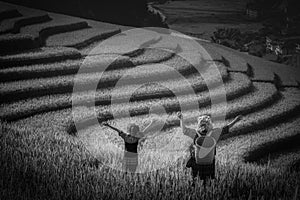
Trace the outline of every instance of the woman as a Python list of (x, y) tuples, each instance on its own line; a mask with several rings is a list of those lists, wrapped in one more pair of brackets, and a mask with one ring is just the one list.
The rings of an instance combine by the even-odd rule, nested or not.
[[(214, 179), (215, 177), (215, 158), (214, 158), (212, 163), (210, 164), (198, 164), (196, 163), (195, 154), (195, 150), (196, 140), (200, 137), (207, 136), (211, 137), (217, 142), (219, 139), (220, 135), (229, 133), (229, 129), (240, 120), (242, 116), (241, 115), (237, 116), (234, 120), (227, 125), (222, 128), (221, 131), (213, 131), (213, 125), (210, 116), (206, 115), (203, 115), (198, 118), (198, 124), (197, 129), (195, 129), (187, 128), (184, 123), (183, 120), (182, 114), (180, 112), (176, 114), (180, 120), (180, 125), (184, 134), (194, 139), (193, 143), (190, 147), (190, 152), (191, 156), (186, 165), (187, 168), (192, 168), (193, 186), (196, 178), (197, 177), (204, 181), (204, 185), (206, 184), (206, 180), (209, 178)], [(214, 149), (215, 154), (216, 153), (216, 149)]]
[(124, 140), (125, 146), (124, 158), (125, 164), (125, 168), (126, 170), (131, 172), (135, 172), (138, 165), (138, 151), (137, 151), (139, 143), (141, 144), (146, 141), (146, 137), (149, 137), (149, 133), (147, 136), (147, 134), (150, 130), (156, 121), (152, 120), (149, 124), (144, 130), (140, 131), (140, 130), (139, 126), (134, 123), (130, 123), (127, 128), (128, 133), (126, 133), (119, 129), (110, 125), (107, 122), (101, 124), (105, 126), (106, 126), (118, 132), (120, 137)]

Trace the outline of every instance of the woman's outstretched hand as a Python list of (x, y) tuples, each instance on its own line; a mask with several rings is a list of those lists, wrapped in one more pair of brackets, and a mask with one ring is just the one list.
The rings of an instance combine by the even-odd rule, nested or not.
[(177, 112), (177, 116), (181, 121), (183, 118), (182, 113), (181, 112)]
[(242, 115), (238, 115), (235, 119), (236, 122), (240, 121), (243, 117)]
[(227, 125), (230, 127), (234, 126), (236, 123), (242, 119), (242, 115), (237, 115), (239, 116), (235, 117), (235, 119), (230, 123)]
[(146, 138), (144, 137), (140, 139), (139, 142), (141, 146), (143, 146), (146, 140)]

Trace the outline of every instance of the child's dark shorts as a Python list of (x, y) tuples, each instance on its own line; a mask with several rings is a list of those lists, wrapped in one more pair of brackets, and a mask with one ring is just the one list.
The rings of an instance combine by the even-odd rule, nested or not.
[(135, 172), (137, 168), (138, 164), (138, 155), (137, 153), (133, 153), (131, 152), (125, 151), (124, 156), (124, 166), (127, 171), (131, 172)]

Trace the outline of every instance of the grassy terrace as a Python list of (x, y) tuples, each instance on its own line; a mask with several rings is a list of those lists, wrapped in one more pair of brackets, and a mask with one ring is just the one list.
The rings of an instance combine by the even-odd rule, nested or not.
[(67, 31), (71, 31), (76, 30), (82, 28), (87, 28), (88, 26), (87, 22), (85, 22), (82, 20), (78, 20), (74, 18), (70, 17), (49, 16), (53, 19), (52, 20), (45, 23), (29, 25), (21, 28), (19, 33), (15, 36), (21, 35), (25, 35), (27, 34), (31, 36), (35, 39), (38, 38), (41, 40), (45, 40), (48, 36), (62, 32)]
[(239, 57), (236, 56), (236, 55), (225, 50), (224, 49), (213, 46), (207, 43), (202, 42), (201, 44), (207, 51), (209, 53), (213, 60), (217, 60), (225, 62), (225, 63), (229, 68), (230, 69), (235, 71), (246, 72), (247, 70), (247, 63), (243, 58)]
[(0, 34), (15, 33), (15, 34), (20, 32), (21, 28), (26, 26), (29, 25), (41, 23), (43, 23), (51, 20), (51, 18), (46, 14), (45, 13), (38, 15), (35, 12), (33, 15), (28, 17), (29, 16), (24, 17), (14, 18), (10, 20), (4, 21), (5, 22), (1, 24), (0, 33)]
[[(56, 127), (53, 131), (55, 132), (59, 131), (65, 132), (70, 124), (71, 118), (71, 109), (67, 109), (55, 112), (50, 112), (34, 116), (30, 118), (24, 119), (16, 122), (20, 127), (24, 127), (25, 129), (30, 128), (29, 130), (39, 130), (43, 132), (48, 129), (49, 123), (53, 123), (53, 128)], [(247, 107), (250, 113), (256, 106), (260, 104), (269, 104), (273, 101), (267, 99), (274, 99), (274, 96), (269, 96), (257, 95), (257, 93), (247, 95), (243, 98), (234, 100), (228, 104), (228, 117), (233, 116), (244, 110), (246, 106), (243, 106), (241, 103), (248, 101), (249, 106)], [(142, 115), (138, 117), (133, 117), (129, 119), (126, 118), (118, 119), (115, 123), (122, 128), (126, 128), (126, 124), (130, 121), (135, 121), (141, 125), (143, 120), (151, 119), (151, 116)], [(186, 116), (195, 116), (202, 112), (203, 113), (210, 113), (209, 107), (204, 108), (199, 111), (190, 111), (186, 113)], [(260, 94), (264, 94), (264, 92), (272, 90), (272, 86), (275, 96), (277, 92), (276, 89), (271, 85), (266, 84), (265, 88), (259, 87), (265, 90), (259, 90)], [(84, 115), (87, 117), (89, 116), (88, 108), (79, 108), (80, 118), (85, 118)], [(168, 119), (170, 125), (178, 125), (178, 121), (175, 117), (175, 115), (171, 115)], [(219, 113), (224, 113), (225, 107), (216, 109), (214, 112)], [(187, 123), (191, 123), (195, 122), (195, 117), (187, 118)], [(257, 98), (256, 104), (251, 104), (250, 97)], [(273, 109), (277, 109), (276, 104), (275, 104)], [(261, 112), (257, 111), (259, 112), (252, 114), (255, 115)], [(280, 109), (277, 113), (281, 114)], [(249, 119), (245, 122), (253, 120)], [(274, 115), (278, 115), (275, 112)], [(163, 114), (162, 116), (163, 120), (164, 118)], [(239, 105), (241, 107), (236, 107)]]
[[(1, 82), (8, 82), (13, 81), (30, 79), (39, 78), (60, 76), (65, 75), (76, 74), (80, 68), (83, 64), (84, 59), (69, 59), (59, 62), (34, 64), (22, 66), (16, 66), (8, 68), (1, 69), (0, 72)], [(91, 72), (95, 72), (99, 71), (99, 67), (103, 66), (103, 62), (102, 58), (104, 57), (108, 60), (111, 56), (111, 59), (117, 58), (109, 67), (107, 70), (112, 69), (120, 68), (121, 66), (124, 68), (129, 67), (133, 67), (134, 65), (130, 60), (129, 56), (113, 55), (100, 55), (98, 56), (93, 56), (94, 59), (90, 58), (90, 62), (85, 64), (85, 68)]]
[(15, 34), (7, 33), (9, 34), (4, 34), (0, 35), (0, 44), (6, 48), (1, 49), (0, 53), (12, 53), (17, 51), (15, 50), (26, 50), (43, 46), (45, 42), (48, 37), (55, 34), (64, 32), (77, 30), (79, 29), (88, 28), (87, 22), (73, 18), (69, 17), (65, 17), (54, 15), (56, 16), (50, 16), (52, 20), (44, 23), (37, 24), (33, 24), (29, 23), (28, 26), (21, 27), (19, 33)]
[(244, 53), (236, 51), (232, 49), (222, 46), (214, 44), (210, 44), (211, 48), (216, 48), (217, 52), (219, 48), (220, 49), (225, 52), (224, 53), (224, 57), (226, 58), (225, 53), (227, 50), (228, 54), (230, 54), (234, 55), (237, 59), (238, 58), (251, 65), (253, 69), (253, 73), (254, 75), (252, 79), (255, 80), (273, 81), (273, 75), (274, 73), (279, 74), (282, 81), (284, 85), (292, 85), (297, 86), (297, 80), (299, 83), (300, 79), (300, 72), (294, 68), (292, 67), (287, 67), (284, 65), (267, 61), (263, 59), (261, 59), (255, 56), (248, 55)]
[[(296, 163), (300, 160), (299, 153), (298, 140), (299, 142), (299, 134), (289, 136), (285, 137), (272, 141), (267, 141), (269, 142), (262, 144), (264, 145), (257, 145), (256, 148), (252, 148), (247, 154), (245, 160), (261, 165), (268, 165), (271, 167), (275, 168), (279, 168), (285, 166), (287, 171), (288, 170), (297, 170), (293, 168)], [(284, 132), (286, 131), (281, 130)]]
[[(103, 105), (110, 104), (111, 93), (115, 92), (118, 96), (113, 95), (120, 100), (125, 99), (122, 101), (126, 102), (126, 100), (131, 94), (131, 90), (138, 89), (131, 95), (133, 95), (131, 99), (139, 102), (134, 103), (124, 103), (111, 109), (122, 110), (125, 111), (130, 108), (131, 112), (141, 114), (147, 111), (149, 107), (162, 105), (171, 110), (178, 110), (179, 108), (178, 101), (187, 106), (195, 102), (198, 102), (199, 106), (204, 106), (210, 104), (210, 97), (218, 98), (219, 95), (222, 90), (221, 86), (209, 91), (205, 90), (201, 84), (196, 84), (194, 89), (199, 92), (195, 94), (197, 95), (189, 94), (185, 87), (180, 88), (176, 88), (178, 93), (182, 93), (183, 95), (176, 98), (173, 93), (169, 91), (176, 80), (172, 81), (161, 82), (161, 85), (157, 85), (153, 84), (146, 87), (138, 88), (137, 85), (131, 85), (128, 87), (123, 87), (119, 89), (120, 93), (116, 92), (113, 90), (104, 90), (96, 92), (95, 100), (95, 104), (98, 105), (101, 112), (105, 109), (110, 109), (109, 107), (104, 108)], [(80, 92), (82, 93), (73, 94), (73, 99), (72, 98), (72, 94), (68, 94), (45, 96), (1, 105), (1, 119), (14, 120), (34, 115), (39, 113), (67, 108), (71, 108), (73, 100), (73, 105), (81, 106), (90, 106), (94, 99), (93, 92)], [(224, 84), (228, 101), (229, 100), (244, 94), (252, 89), (252, 84), (246, 76), (241, 74), (233, 74), (230, 81), (229, 81)], [(169, 89), (165, 87), (169, 85)], [(129, 88), (128, 90), (123, 89), (125, 88)], [(196, 79), (191, 79), (192, 81)]]
[[(223, 162), (226, 162), (226, 158), (233, 157), (232, 164), (239, 163), (240, 161), (245, 162), (249, 162), (249, 164), (255, 167), (255, 162), (260, 162), (260, 165), (265, 168), (269, 168), (273, 163), (273, 158), (269, 156), (279, 148), (274, 144), (278, 144), (286, 142), (288, 143), (287, 145), (293, 144), (293, 143), (299, 136), (297, 129), (299, 130), (299, 119), (294, 118), (290, 122), (285, 121), (277, 127), (270, 127), (266, 129), (258, 131), (254, 133), (246, 135), (241, 135), (236, 137), (235, 139), (229, 138), (220, 142), (219, 152), (224, 152), (219, 154), (219, 160), (224, 159)], [(278, 160), (282, 159), (282, 161), (285, 159), (288, 154), (282, 151), (283, 156), (277, 157)], [(299, 157), (295, 154), (297, 150), (292, 154), (288, 155), (293, 157), (296, 161)], [(284, 149), (292, 149), (296, 146), (289, 146), (284, 145)], [(290, 162), (281, 162), (282, 165), (290, 165), (294, 163)], [(276, 164), (276, 162), (274, 168), (280, 169), (282, 166)], [(228, 156), (226, 152), (231, 152), (232, 156)], [(284, 170), (286, 170), (286, 166), (283, 166)], [(241, 150), (237, 151), (238, 147)], [(265, 161), (260, 161), (261, 158)]]
[(80, 49), (84, 49), (82, 48), (86, 47), (95, 42), (103, 40), (115, 35), (119, 34), (121, 31), (120, 29), (112, 30), (92, 28), (88, 28), (86, 29), (78, 30), (70, 32), (62, 33), (51, 36), (46, 40), (46, 46), (66, 46), (75, 48)]
[(29, 52), (26, 51), (18, 54), (1, 56), (0, 59), (1, 69), (4, 69), (20, 65), (24, 65), (23, 66), (32, 64), (43, 63), (55, 62), (68, 59), (76, 59), (81, 58), (81, 54), (75, 49), (63, 47), (53, 47), (55, 48), (41, 47), (43, 48), (38, 48), (33, 51), (29, 51)]
[[(3, 83), (2, 82), (0, 91), (1, 95), (1, 102), (9, 101), (27, 98), (32, 97), (37, 97), (42, 96), (48, 94), (71, 93), (73, 91), (74, 81), (76, 79), (76, 84), (80, 90), (88, 88), (93, 88), (93, 85), (97, 86), (98, 83), (98, 88), (103, 88), (103, 90), (111, 90), (105, 87), (113, 86), (120, 78), (122, 74), (113, 73), (112, 75), (105, 76), (99, 81), (102, 73), (90, 73), (88, 74), (80, 74), (74, 78), (72, 75), (68, 76), (60, 76), (51, 78), (47, 78), (28, 80), (15, 82)], [(143, 79), (148, 78), (149, 82), (157, 81), (158, 85), (162, 82), (158, 80), (160, 80), (161, 76), (166, 77), (166, 75), (162, 73), (157, 73), (166, 70), (158, 66), (156, 67), (157, 71), (146, 67), (139, 68), (131, 70), (132, 74), (125, 76), (125, 84), (123, 89), (129, 89), (130, 85), (142, 82), (144, 83)], [(218, 84), (219, 81), (215, 74), (214, 70), (207, 70), (201, 74), (205, 79), (200, 77), (192, 76), (188, 79), (193, 87), (204, 88), (206, 87), (205, 80), (211, 84)], [(174, 88), (179, 91), (184, 89), (181, 89), (186, 85), (181, 85), (178, 89), (174, 84), (174, 80), (172, 80), (178, 76), (172, 72), (168, 74), (173, 78), (168, 80), (163, 84), (170, 89)], [(218, 65), (221, 75), (225, 80), (228, 75), (226, 69), (222, 65)], [(171, 69), (167, 68), (167, 72)]]
[[(227, 118), (230, 119), (239, 114), (247, 115), (251, 113), (256, 113), (255, 110), (259, 111), (261, 107), (264, 107), (273, 103), (277, 101), (279, 97), (276, 89), (273, 85), (269, 84), (261, 85), (255, 85), (254, 92), (250, 92), (244, 96), (236, 95), (228, 96), (230, 100), (227, 105), (220, 105), (212, 109), (209, 103), (204, 104), (199, 101), (200, 105), (199, 110), (187, 110), (183, 112), (183, 115), (186, 116), (185, 122), (192, 125), (196, 122), (197, 117), (201, 114), (213, 114), (216, 116), (218, 116), (225, 113)], [(143, 124), (143, 121), (158, 118), (158, 115), (143, 115), (134, 117), (134, 113), (135, 114), (139, 113), (133, 108), (128, 108), (133, 116), (129, 118), (122, 118), (121, 111), (122, 113), (121, 107), (123, 108), (121, 103), (119, 110), (118, 106), (114, 107), (111, 112), (115, 112), (117, 117), (120, 113), (120, 119), (113, 120), (115, 124), (124, 129), (126, 129), (126, 125), (131, 122), (135, 122), (138, 124)], [(161, 119), (166, 120), (165, 128), (171, 128), (169, 127), (179, 126), (179, 121), (176, 116), (175, 112), (179, 110), (178, 104), (170, 104), (164, 108), (167, 110), (168, 114), (163, 114), (157, 113)], [(76, 123), (81, 127), (87, 127), (92, 124), (92, 120), (88, 118), (90, 113), (93, 112), (88, 108), (78, 108), (74, 115)], [(105, 108), (99, 106), (99, 112), (101, 117), (100, 120), (102, 120), (106, 117), (111, 118), (111, 113), (105, 113)], [(267, 90), (271, 93), (266, 94)], [(143, 109), (147, 112), (149, 109)], [(229, 95), (230, 95), (230, 91), (227, 90)], [(148, 104), (149, 108), (151, 105)]]
[[(134, 55), (102, 54), (95, 56), (84, 57), (75, 49), (63, 47), (48, 47), (14, 55), (9, 55), (0, 57), (1, 67), (0, 72), (1, 82), (19, 80), (47, 77), (59, 76), (72, 74), (76, 74), (81, 67), (82, 69), (82, 73), (95, 72), (102, 72), (107, 66), (106, 71), (117, 69), (121, 70), (127, 68), (146, 64), (163, 62), (168, 65), (173, 65), (178, 68), (178, 70), (182, 69), (189, 64), (179, 57), (173, 58), (174, 54), (170, 52), (148, 49), (142, 50)], [(161, 53), (157, 56), (158, 51)], [(108, 67), (107, 63), (111, 63)]]

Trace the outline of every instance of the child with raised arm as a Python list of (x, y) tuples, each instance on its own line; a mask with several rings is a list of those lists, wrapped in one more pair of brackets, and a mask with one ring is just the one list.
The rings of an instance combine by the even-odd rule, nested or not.
[(124, 140), (125, 145), (124, 158), (125, 164), (125, 168), (126, 170), (131, 172), (135, 172), (138, 165), (138, 151), (137, 151), (139, 143), (145, 142), (146, 138), (150, 136), (151, 135), (147, 134), (156, 121), (152, 120), (144, 130), (140, 131), (140, 130), (139, 126), (134, 123), (130, 123), (127, 128), (128, 133), (126, 133), (121, 130), (117, 128), (112, 126), (105, 122), (101, 124), (103, 125), (110, 128), (115, 131), (118, 132), (119, 136)]
[[(197, 139), (200, 137), (211, 137), (210, 139), (214, 140), (216, 144), (217, 143), (219, 139), (220, 135), (229, 133), (229, 129), (240, 120), (242, 116), (241, 115), (237, 116), (234, 120), (225, 126), (220, 130), (214, 129), (211, 120), (210, 116), (206, 115), (199, 116), (198, 118), (198, 122), (197, 129), (193, 129), (186, 127), (184, 123), (182, 114), (178, 111), (177, 115), (180, 120), (180, 125), (184, 134), (192, 138), (193, 138), (193, 143), (190, 147), (190, 152), (191, 156), (186, 165), (187, 168), (192, 168), (193, 186), (196, 178), (197, 177), (204, 181), (204, 186), (208, 178), (214, 179), (215, 177), (215, 160), (216, 148), (215, 146), (212, 150), (214, 154), (214, 158), (212, 162), (211, 163), (197, 164), (196, 161), (195, 154), (196, 142), (198, 146)], [(203, 144), (205, 142), (202, 142), (202, 146)], [(206, 140), (201, 140), (204, 141)]]

